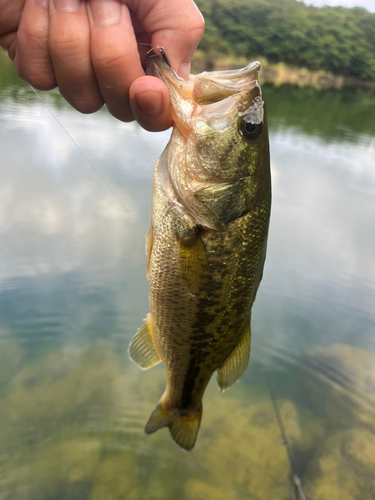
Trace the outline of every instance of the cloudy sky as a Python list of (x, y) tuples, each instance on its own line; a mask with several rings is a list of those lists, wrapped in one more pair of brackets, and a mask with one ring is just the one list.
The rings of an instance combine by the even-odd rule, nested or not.
[(375, 12), (375, 0), (302, 0), (307, 4), (312, 4), (316, 6), (330, 5), (331, 6), (358, 7), (363, 7), (371, 12)]

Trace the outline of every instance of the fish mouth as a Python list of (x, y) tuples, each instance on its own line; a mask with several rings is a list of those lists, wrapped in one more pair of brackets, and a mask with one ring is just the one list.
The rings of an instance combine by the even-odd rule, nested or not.
[[(255, 95), (261, 95), (258, 77), (260, 66), (259, 61), (252, 62), (242, 69), (208, 72), (204, 72), (197, 75), (191, 75), (187, 81), (180, 78), (172, 69), (163, 49), (158, 46), (158, 54), (151, 50), (146, 59), (146, 73), (162, 80), (168, 88), (171, 101), (172, 117), (175, 125), (186, 138), (194, 127), (192, 121), (199, 119), (205, 121), (209, 126), (212, 122), (223, 128), (230, 126), (234, 119), (250, 105)], [(252, 92), (254, 88), (259, 89), (256, 93)]]
[(162, 80), (166, 85), (171, 94), (172, 102), (174, 104), (173, 100), (174, 92), (172, 91), (177, 91), (184, 99), (192, 99), (193, 82), (191, 77), (186, 81), (179, 77), (172, 69), (163, 48), (161, 47), (157, 47), (159, 52), (156, 54), (153, 50), (148, 53), (146, 59), (146, 73), (149, 75), (154, 76)]
[(186, 81), (180, 78), (171, 68), (163, 50), (158, 47), (159, 53), (150, 52), (147, 56), (146, 61), (146, 72), (147, 74), (158, 78), (164, 82), (168, 89), (171, 102), (171, 114), (175, 125), (186, 138), (190, 133), (192, 128), (190, 122), (191, 116), (196, 106), (193, 99), (193, 91), (194, 87), (193, 78)]

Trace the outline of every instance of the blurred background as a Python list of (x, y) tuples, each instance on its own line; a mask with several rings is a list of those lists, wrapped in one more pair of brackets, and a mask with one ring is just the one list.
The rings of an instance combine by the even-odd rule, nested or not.
[(375, 6), (372, 0), (340, 1), (304, 3), (294, 0), (198, 0), (208, 27), (193, 62), (193, 71), (242, 67), (255, 58), (262, 61), (261, 83), (267, 107), (270, 132), (273, 197), (269, 243), (264, 275), (253, 310), (251, 364), (239, 383), (221, 395), (213, 378), (206, 392), (201, 429), (195, 449), (187, 455), (172, 442), (166, 429), (145, 437), (143, 428), (165, 387), (165, 371), (163, 365), (144, 372), (127, 358), (127, 345), (149, 310), (144, 245), (149, 222), (154, 163), (167, 143), (170, 132), (148, 133), (134, 123), (119, 123), (104, 109), (93, 115), (81, 115), (66, 104), (57, 91), (37, 94), (18, 78), (4, 52), (0, 57), (0, 500), (253, 500), (297, 498), (291, 486), (291, 469), (270, 395), (273, 388), (306, 500), (374, 500), (375, 483)]

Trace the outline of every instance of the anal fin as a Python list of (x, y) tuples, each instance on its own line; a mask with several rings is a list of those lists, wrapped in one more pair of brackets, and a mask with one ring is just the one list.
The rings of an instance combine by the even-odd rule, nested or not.
[(250, 352), (250, 341), (251, 337), (250, 326), (250, 321), (244, 331), (240, 341), (221, 367), (217, 371), (217, 380), (220, 390), (224, 391), (230, 387), (239, 380), (246, 369), (248, 364)]
[(158, 352), (157, 351), (153, 338), (153, 330), (150, 313), (148, 314), (142, 326), (138, 329), (129, 346), (129, 357), (133, 360), (143, 369), (148, 369), (162, 361)]

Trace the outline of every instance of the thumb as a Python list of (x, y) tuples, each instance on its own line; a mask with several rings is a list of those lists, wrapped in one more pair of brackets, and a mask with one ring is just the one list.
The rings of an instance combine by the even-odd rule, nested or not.
[(192, 0), (147, 0), (153, 4), (153, 8), (149, 10), (145, 19), (142, 19), (142, 24), (147, 31), (152, 34), (151, 41), (153, 46), (159, 45), (163, 47), (174, 71), (180, 76), (185, 79), (189, 77), (191, 59), (198, 44), (204, 33), (204, 20), (202, 15), (195, 4)]

